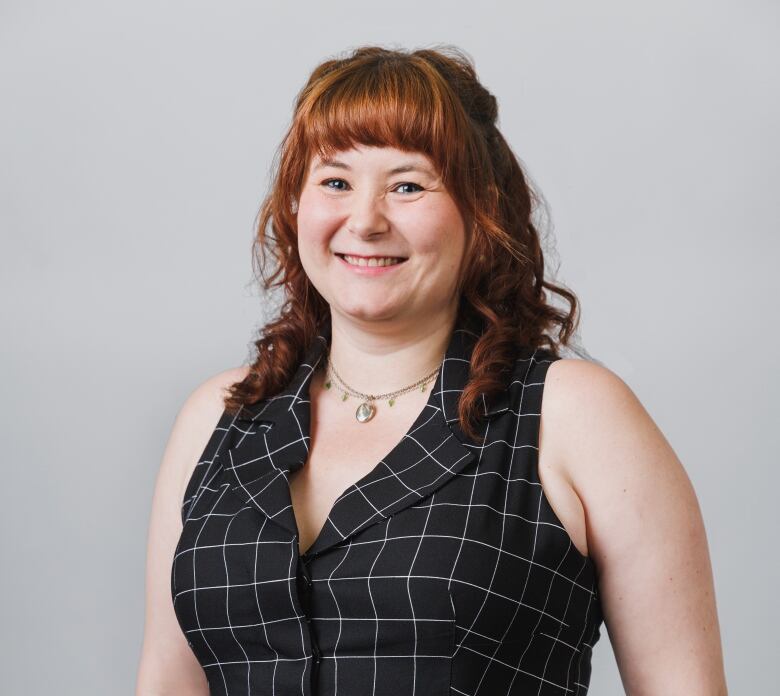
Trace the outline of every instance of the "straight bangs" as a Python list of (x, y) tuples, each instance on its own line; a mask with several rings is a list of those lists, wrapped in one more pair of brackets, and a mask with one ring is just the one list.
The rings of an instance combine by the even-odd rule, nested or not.
[[(459, 101), (446, 81), (425, 61), (392, 59), (353, 64), (335, 69), (318, 80), (310, 91), (304, 91), (293, 128), (302, 158), (308, 166), (315, 154), (323, 158), (334, 156), (336, 152), (350, 149), (358, 144), (420, 152), (428, 156), (437, 169), (443, 184), (459, 200), (464, 203), (463, 194), (470, 188), (459, 183), (454, 173), (474, 171), (471, 161), (473, 130)], [(300, 171), (301, 183), (306, 170)]]

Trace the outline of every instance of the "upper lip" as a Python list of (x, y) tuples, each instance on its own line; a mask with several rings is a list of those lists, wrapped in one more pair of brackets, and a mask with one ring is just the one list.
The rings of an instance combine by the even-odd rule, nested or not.
[(349, 252), (334, 252), (335, 254), (342, 255), (346, 255), (355, 257), (366, 258), (405, 258), (407, 257), (391, 254), (381, 254), (365, 255), (357, 254)]

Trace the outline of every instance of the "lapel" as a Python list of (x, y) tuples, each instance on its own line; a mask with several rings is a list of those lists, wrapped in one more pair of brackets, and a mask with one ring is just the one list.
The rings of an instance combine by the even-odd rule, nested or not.
[[(414, 423), (398, 444), (365, 476), (350, 486), (337, 498), (319, 535), (303, 557), (311, 557), (420, 500), (445, 484), (472, 461), (481, 442), (470, 442), (459, 427), (457, 415), (458, 401), (469, 377), (470, 355), (477, 335), (461, 326), (456, 326), (452, 334), (438, 375), (427, 402)], [(300, 365), (286, 388), (274, 396), (243, 408), (234, 421), (230, 445), (223, 456), (225, 470), (230, 472), (233, 492), (297, 538), (298, 532), (289, 490), (288, 475), (304, 465), (308, 456), (311, 429), (309, 387), (313, 374), (324, 357), (332, 332), (329, 318), (311, 342)], [(483, 396), (486, 418), (481, 425), (482, 438), (490, 418), (509, 409), (509, 395), (505, 389), (488, 408)]]

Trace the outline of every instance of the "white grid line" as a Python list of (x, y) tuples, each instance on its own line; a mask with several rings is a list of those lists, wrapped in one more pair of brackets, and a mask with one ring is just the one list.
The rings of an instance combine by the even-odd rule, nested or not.
[(304, 556), (299, 555), (297, 527), (289, 489), (289, 472), (305, 464), (310, 440), (309, 384), (330, 334), (328, 326), (316, 337), (286, 390), (237, 416), (223, 413), (187, 484), (182, 505), (183, 527), (171, 567), (171, 590), (176, 617), (207, 677), (211, 694), (240, 696), (258, 693), (340, 696), (368, 693), (375, 695), (486, 694), (587, 694), (592, 651), (602, 618), (593, 562), (579, 552), (546, 499), (537, 471), (540, 410), (547, 367), (557, 358), (543, 349), (519, 351), (504, 397), (492, 412), (483, 398), (486, 418), (479, 442), (466, 439), (457, 422), (457, 401), (467, 381), (472, 332), (456, 327), (429, 400), (407, 433), (373, 470), (338, 495), (318, 537)]

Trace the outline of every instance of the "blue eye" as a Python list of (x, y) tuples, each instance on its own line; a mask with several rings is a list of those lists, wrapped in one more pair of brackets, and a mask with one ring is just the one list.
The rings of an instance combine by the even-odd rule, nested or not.
[[(322, 183), (326, 188), (330, 188), (333, 190), (341, 191), (346, 189), (332, 187), (329, 184), (336, 182), (346, 183), (345, 180), (338, 178), (332, 178), (324, 180)], [(402, 186), (407, 186), (416, 187), (420, 191), (424, 190), (422, 187), (415, 183), (411, 182), (403, 182), (396, 185), (396, 189)], [(409, 193), (414, 193), (418, 191), (412, 191)]]
[[(333, 182), (344, 182), (344, 180), (342, 179), (329, 179), (322, 182), (322, 185), (324, 185), (328, 188), (333, 188), (329, 186), (327, 185)], [(336, 189), (334, 190), (338, 190), (340, 189)]]
[[(410, 186), (415, 187), (419, 190), (423, 190), (422, 187), (412, 182), (405, 182), (398, 184), (397, 187), (404, 186)], [(413, 193), (417, 191), (415, 191), (410, 192)]]

